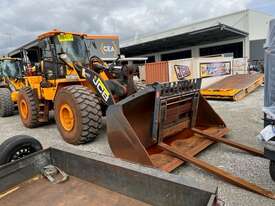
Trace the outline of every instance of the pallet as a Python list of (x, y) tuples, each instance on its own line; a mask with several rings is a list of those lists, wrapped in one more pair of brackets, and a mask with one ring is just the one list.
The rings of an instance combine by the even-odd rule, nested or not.
[(239, 74), (230, 76), (223, 79), (201, 90), (201, 94), (207, 99), (213, 99), (226, 100), (237, 101), (242, 99), (250, 93), (257, 89), (260, 85), (261, 86), (264, 80), (264, 74), (260, 74), (256, 73), (258, 74)]

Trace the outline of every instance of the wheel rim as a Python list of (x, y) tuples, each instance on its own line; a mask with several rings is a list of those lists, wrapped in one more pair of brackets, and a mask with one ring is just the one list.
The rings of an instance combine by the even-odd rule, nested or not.
[(20, 106), (21, 116), (24, 118), (22, 119), (27, 119), (28, 115), (28, 107), (26, 102), (23, 98), (20, 102)]
[(15, 151), (14, 151), (10, 157), (9, 163), (10, 162), (12, 162), (22, 158), (25, 156), (26, 156), (36, 151), (35, 150), (33, 147), (32, 147), (28, 145), (24, 145), (26, 146), (23, 146), (19, 148)]
[(59, 117), (62, 126), (65, 130), (69, 132), (70, 131), (74, 128), (74, 115), (72, 110), (70, 106), (66, 104), (65, 104), (61, 106), (59, 114), (60, 118)]

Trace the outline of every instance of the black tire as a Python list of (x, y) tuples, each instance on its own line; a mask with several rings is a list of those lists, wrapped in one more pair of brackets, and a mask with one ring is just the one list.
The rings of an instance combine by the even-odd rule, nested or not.
[[(93, 141), (97, 136), (101, 127), (102, 121), (102, 113), (99, 100), (97, 96), (93, 93), (86, 87), (79, 85), (72, 85), (60, 89), (55, 99), (54, 106), (54, 110), (56, 123), (59, 130), (62, 136), (65, 141), (71, 144), (82, 144)], [(62, 123), (62, 108), (65, 104), (69, 108), (73, 117), (70, 121), (73, 122), (73, 126), (69, 129), (64, 127)]]
[[(40, 125), (39, 120), (39, 101), (35, 93), (30, 87), (25, 87), (27, 88), (24, 88), (19, 91), (17, 103), (18, 109), (23, 125), (28, 128), (34, 128), (39, 126)], [(27, 104), (28, 115), (26, 116), (23, 115), (22, 108), (21, 103), (22, 105), (22, 101), (25, 101), (26, 106)]]
[(7, 88), (0, 88), (0, 117), (5, 117), (12, 116), (14, 111), (14, 104), (12, 100), (11, 99), (11, 93), (9, 89)]
[(146, 84), (141, 81), (136, 81), (135, 84), (138, 92), (139, 91), (140, 91), (146, 88)]
[(0, 165), (20, 159), (32, 153), (42, 150), (42, 146), (39, 141), (32, 137), (24, 135), (17, 135), (19, 136), (14, 136), (10, 138), (3, 142), (0, 146)]
[(275, 161), (271, 160), (270, 159), (270, 164), (269, 169), (270, 175), (273, 181), (275, 181)]

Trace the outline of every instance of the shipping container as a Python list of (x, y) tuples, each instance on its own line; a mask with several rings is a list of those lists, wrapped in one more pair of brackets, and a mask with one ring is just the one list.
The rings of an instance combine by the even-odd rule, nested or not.
[(145, 64), (146, 82), (148, 84), (156, 82), (168, 82), (169, 80), (168, 62), (169, 61), (160, 61), (162, 62), (149, 63)]

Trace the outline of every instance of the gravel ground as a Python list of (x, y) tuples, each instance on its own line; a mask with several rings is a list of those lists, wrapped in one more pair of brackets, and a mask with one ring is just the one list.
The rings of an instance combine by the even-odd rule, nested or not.
[[(210, 103), (224, 120), (231, 130), (227, 138), (243, 143), (247, 144), (262, 150), (262, 145), (256, 139), (256, 135), (259, 133), (263, 126), (261, 109), (263, 104), (263, 88), (258, 88), (257, 90), (239, 102), (217, 101), (211, 101)], [(199, 155), (199, 158), (219, 167), (231, 172), (234, 174), (247, 179), (265, 188), (275, 191), (275, 185), (270, 178), (268, 169), (269, 165), (268, 161), (261, 158), (255, 157), (221, 144), (215, 144)], [(18, 115), (6, 118), (0, 118), (0, 133), (1, 131), (0, 143), (11, 136), (21, 134), (26, 134), (34, 136), (42, 142), (44, 148), (52, 146), (60, 149), (64, 148), (68, 149), (73, 148), (110, 155), (112, 154), (108, 145), (104, 126), (100, 135), (93, 143), (79, 146), (75, 146), (67, 144), (63, 141), (57, 130), (53, 120), (51, 124), (35, 129), (27, 129), (22, 126)], [(182, 176), (189, 177), (199, 183), (211, 184), (218, 185), (219, 189), (218, 193), (220, 198), (225, 201), (227, 206), (246, 205), (252, 206), (267, 205), (275, 205), (275, 201), (269, 199), (226, 183), (220, 179), (203, 171), (196, 167), (188, 164), (177, 169), (174, 173)]]

